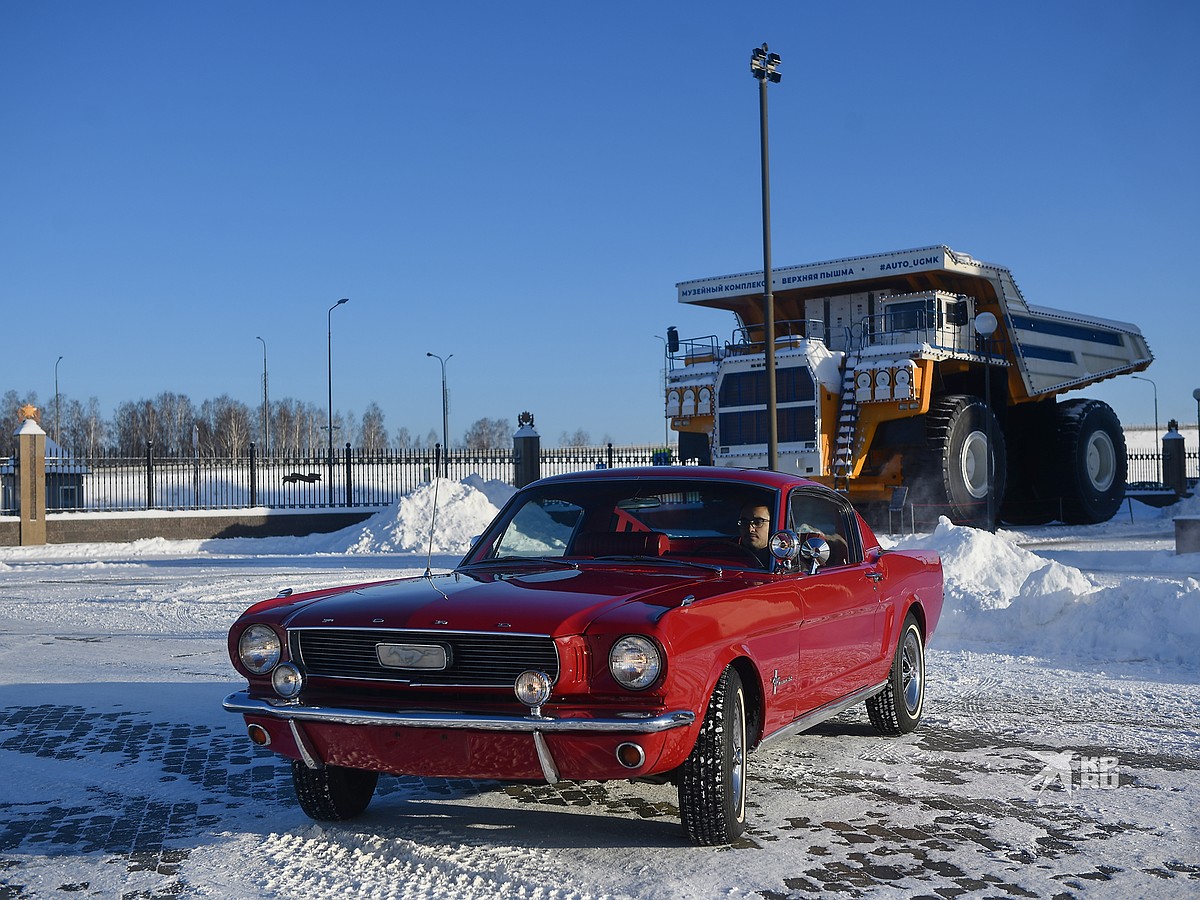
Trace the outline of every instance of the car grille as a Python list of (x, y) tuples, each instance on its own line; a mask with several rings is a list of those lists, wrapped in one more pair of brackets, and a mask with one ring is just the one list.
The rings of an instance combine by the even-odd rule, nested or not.
[[(542, 670), (555, 680), (559, 670), (557, 650), (549, 636), (433, 632), (378, 629), (297, 629), (290, 632), (292, 655), (302, 663), (308, 675), (339, 678), (379, 680), (412, 684), (447, 686), (510, 687), (519, 673), (528, 669)], [(440, 644), (448, 648), (450, 663), (444, 671), (402, 670), (381, 666), (376, 653), (376, 645), (382, 643)]]

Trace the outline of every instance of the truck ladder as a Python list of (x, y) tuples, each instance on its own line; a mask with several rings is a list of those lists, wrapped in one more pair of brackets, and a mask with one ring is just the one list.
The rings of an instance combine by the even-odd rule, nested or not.
[(856, 398), (856, 369), (858, 357), (847, 355), (844, 368), (832, 470), (834, 490), (848, 492), (850, 478), (854, 468), (853, 446), (856, 434), (859, 409)]

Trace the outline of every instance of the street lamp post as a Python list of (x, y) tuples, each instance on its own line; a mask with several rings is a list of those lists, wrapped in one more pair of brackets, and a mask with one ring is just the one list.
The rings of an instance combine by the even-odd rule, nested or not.
[(60, 355), (56, 361), (55, 368), (55, 442), (61, 446), (61, 423), (60, 400), (58, 374), (58, 366), (61, 362), (64, 356)]
[(427, 356), (438, 360), (441, 366), (442, 417), (443, 421), (442, 436), (442, 474), (447, 473), (446, 456), (448, 449), (448, 396), (446, 374), (446, 364), (454, 355), (450, 354), (444, 358), (439, 355), (427, 352)]
[(267, 347), (265, 340), (259, 335), (256, 339), (263, 343), (263, 370), (262, 383), (263, 405), (263, 425), (262, 429), (263, 437), (263, 450), (264, 454), (269, 454), (269, 411), (268, 388)]
[(1200, 387), (1193, 390), (1192, 395), (1197, 403), (1197, 427), (1198, 449), (1200, 449)]
[(342, 298), (329, 308), (327, 316), (327, 360), (328, 382), (328, 452), (327, 461), (329, 477), (327, 485), (327, 501), (330, 506), (333, 501), (333, 476), (334, 472), (333, 453), (333, 428), (332, 382), (331, 341), (331, 316), (334, 309), (348, 302), (348, 298)]
[(975, 331), (983, 338), (985, 355), (984, 365), (985, 381), (985, 405), (987, 416), (985, 421), (986, 439), (985, 469), (986, 487), (986, 526), (989, 531), (995, 532), (993, 476), (993, 448), (990, 362), (991, 350), (991, 337), (998, 326), (998, 321), (995, 315), (989, 312), (982, 312), (975, 319)]
[(774, 305), (771, 278), (772, 267), (771, 258), (769, 169), (768, 146), (767, 83), (779, 83), (781, 75), (777, 70), (781, 60), (778, 54), (769, 52), (766, 42), (761, 47), (752, 49), (751, 70), (759, 84), (763, 241), (764, 269), (764, 312), (767, 407), (768, 469), (778, 470), (778, 432), (776, 386)]
[[(1152, 379), (1142, 376), (1132, 375), (1131, 378), (1148, 382), (1152, 385), (1154, 401), (1155, 439), (1160, 442), (1162, 436), (1159, 430), (1159, 421), (1157, 391), (1156, 383)], [(1162, 483), (1162, 461), (1160, 452), (1159, 456), (1158, 481)]]
[(664, 449), (669, 448), (669, 419), (666, 414), (666, 395), (668, 372), (670, 344), (667, 337), (655, 335), (656, 338), (660, 339), (663, 343), (664, 352), (661, 385), (660, 389), (662, 393), (664, 401)]

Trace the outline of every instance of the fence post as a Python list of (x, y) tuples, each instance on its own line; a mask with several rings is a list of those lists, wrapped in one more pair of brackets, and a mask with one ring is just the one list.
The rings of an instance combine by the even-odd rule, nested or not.
[(614, 469), (614, 453), (612, 444), (611, 442), (607, 444), (607, 469)]
[(540, 437), (534, 426), (533, 415), (527, 411), (521, 413), (518, 418), (519, 427), (513, 438), (514, 470), (514, 486), (518, 488), (524, 487), (540, 478)]
[(18, 440), (18, 448), (14, 457), (15, 473), (14, 485), (16, 489), (20, 520), (19, 531), (20, 546), (41, 545), (46, 544), (46, 477), (45, 472), (46, 434), (33, 418), (27, 418), (16, 433)]
[(439, 442), (435, 444), (435, 455), (434, 478), (441, 477), (442, 463), (442, 446)]
[(252, 441), (249, 445), (249, 505), (252, 507), (257, 506), (257, 489), (256, 466), (256, 444)]
[(147, 509), (153, 509), (155, 505), (153, 475), (154, 468), (152, 451), (153, 445), (153, 441), (147, 440), (146, 445), (146, 503)]
[(345, 479), (345, 505), (349, 507), (353, 506), (353, 491), (352, 486), (351, 463), (352, 454), (351, 451), (351, 445), (348, 441), (345, 445), (345, 461), (344, 465)]

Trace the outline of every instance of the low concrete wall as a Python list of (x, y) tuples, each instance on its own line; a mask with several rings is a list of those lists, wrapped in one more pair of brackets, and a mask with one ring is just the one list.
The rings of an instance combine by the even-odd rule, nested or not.
[[(360, 523), (381, 510), (375, 509), (337, 511), (248, 509), (240, 511), (201, 512), (79, 513), (48, 514), (46, 518), (46, 543), (127, 542), (147, 538), (160, 538), (174, 540), (202, 540), (218, 538), (292, 536), (332, 532)], [(16, 546), (20, 544), (20, 523), (18, 517), (0, 517), (0, 546)]]

